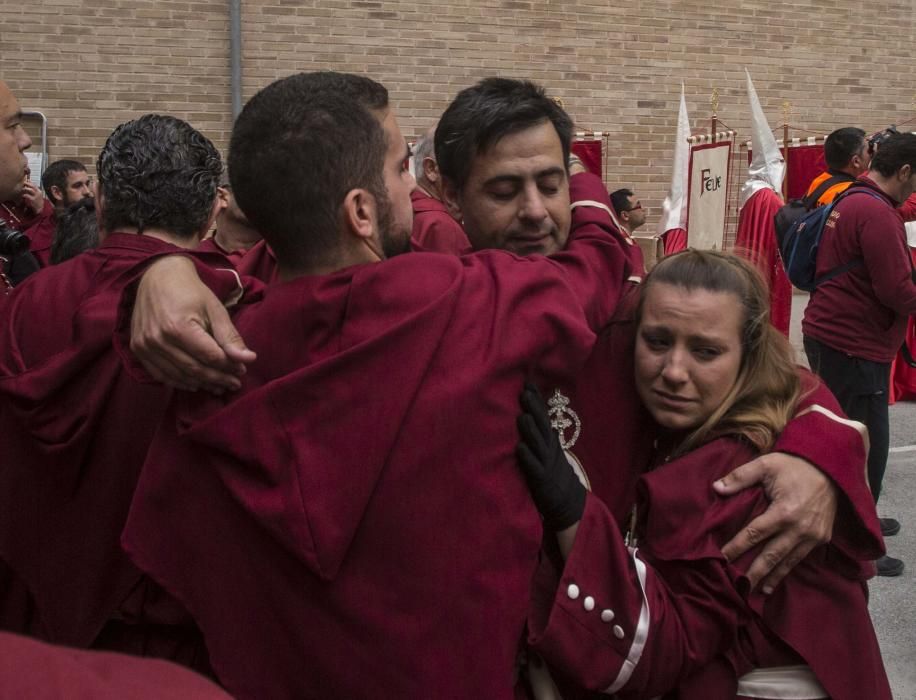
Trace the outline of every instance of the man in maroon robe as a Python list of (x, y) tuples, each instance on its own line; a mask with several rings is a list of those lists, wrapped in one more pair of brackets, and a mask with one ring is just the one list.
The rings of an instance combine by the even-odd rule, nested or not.
[[(21, 124), (22, 113), (17, 100), (4, 82), (0, 80), (0, 202), (17, 202), (21, 200), (28, 169), (28, 162), (23, 153), (31, 146), (31, 140)], [(0, 287), (0, 293), (38, 269), (37, 261), (27, 252), (16, 254), (14, 249), (7, 249), (7, 239), (0, 239), (0, 261), (2, 265)], [(17, 216), (6, 206), (0, 206), (0, 219), (15, 230), (21, 231), (15, 220)]]
[[(189, 663), (207, 665), (193, 624), (185, 612), (131, 566), (118, 542), (145, 451), (172, 392), (163, 386), (141, 386), (125, 374), (111, 344), (122, 288), (152, 259), (194, 247), (211, 223), (221, 160), (212, 143), (187, 124), (175, 118), (149, 115), (118, 127), (109, 138), (98, 159), (101, 246), (34, 276), (14, 290), (5, 303), (0, 336), (0, 428), (3, 438), (0, 478), (0, 557), (10, 569), (1, 584), (0, 619), (6, 629), (34, 634), (54, 643), (121, 650), (152, 655), (175, 656)], [(31, 601), (26, 607), (10, 582), (12, 576), (27, 587)]]
[(414, 146), (414, 171), (416, 175), (417, 187), (410, 195), (413, 209), (413, 223), (411, 241), (412, 248), (417, 251), (440, 252), (460, 255), (471, 251), (471, 246), (460, 223), (453, 216), (443, 201), (441, 178), (435, 158), (434, 143), (435, 128), (428, 131)]

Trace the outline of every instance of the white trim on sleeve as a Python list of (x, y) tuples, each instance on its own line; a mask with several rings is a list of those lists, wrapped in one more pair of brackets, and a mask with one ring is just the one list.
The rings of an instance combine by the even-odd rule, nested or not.
[(611, 695), (617, 692), (628, 682), (640, 660), (648, 638), (650, 622), (650, 611), (645, 589), (646, 589), (647, 566), (637, 556), (637, 548), (631, 548), (630, 552), (633, 559), (641, 589), (642, 597), (642, 604), (636, 630), (633, 639), (627, 658), (624, 662), (614, 682), (604, 693)]

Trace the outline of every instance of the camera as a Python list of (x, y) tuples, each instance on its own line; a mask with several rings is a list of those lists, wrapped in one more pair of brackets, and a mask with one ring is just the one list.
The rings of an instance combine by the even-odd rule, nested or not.
[(4, 221), (0, 218), (0, 256), (10, 258), (28, 250), (30, 246), (30, 239), (26, 235), (11, 227)]
[(867, 141), (869, 154), (873, 155), (877, 150), (886, 140), (892, 136), (900, 133), (897, 129), (895, 125), (891, 125), (891, 126), (868, 137)]

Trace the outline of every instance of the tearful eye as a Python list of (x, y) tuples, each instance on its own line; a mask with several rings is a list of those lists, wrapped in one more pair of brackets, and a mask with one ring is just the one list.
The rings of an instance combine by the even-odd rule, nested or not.
[(657, 336), (649, 336), (643, 335), (643, 341), (650, 350), (657, 351), (663, 350), (667, 347), (667, 343), (665, 339)]
[(694, 350), (694, 354), (700, 359), (706, 361), (712, 360), (721, 355), (721, 351), (717, 348), (711, 347), (705, 348), (698, 348)]

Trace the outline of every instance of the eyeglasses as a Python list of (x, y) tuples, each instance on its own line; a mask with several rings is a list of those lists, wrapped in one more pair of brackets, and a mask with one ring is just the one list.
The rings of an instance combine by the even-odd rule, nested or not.
[(625, 210), (627, 212), (642, 209), (641, 201), (637, 201), (634, 206), (631, 207)]

